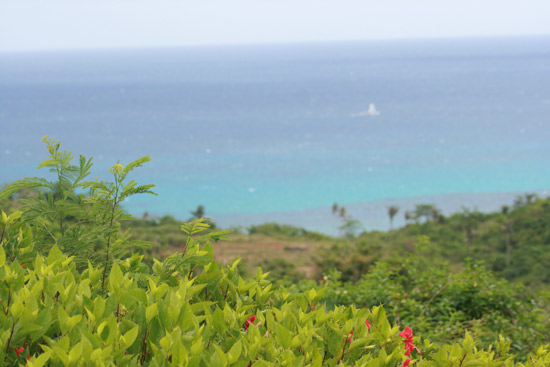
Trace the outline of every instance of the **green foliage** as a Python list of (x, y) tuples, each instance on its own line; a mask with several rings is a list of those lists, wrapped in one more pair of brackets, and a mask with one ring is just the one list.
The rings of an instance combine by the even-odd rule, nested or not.
[(315, 260), (319, 274), (318, 278), (333, 269), (337, 271), (341, 274), (341, 279), (345, 281), (358, 281), (363, 275), (367, 273), (377, 260), (381, 258), (379, 250), (375, 250), (370, 246), (365, 246), (365, 242), (337, 242), (328, 247), (319, 248), (316, 253)]
[(203, 205), (198, 205), (196, 210), (195, 211), (191, 211), (190, 214), (191, 214), (193, 219), (199, 219), (204, 217), (205, 215), (205, 209)]
[(415, 222), (390, 232), (364, 232), (350, 241), (335, 241), (335, 247), (319, 250), (315, 259), (321, 275), (332, 267), (342, 272), (342, 280), (358, 280), (372, 265), (374, 261), (384, 261), (393, 264), (400, 263), (416, 251), (414, 245), (419, 237), (425, 236), (431, 241), (429, 255), (431, 263), (451, 263), (454, 268), (462, 267), (468, 257), (484, 262), (490, 271), (511, 281), (518, 281), (531, 288), (547, 288), (550, 284), (550, 268), (545, 265), (550, 263), (550, 252), (546, 250), (550, 244), (550, 199), (542, 199), (527, 195), (530, 199), (517, 200), (515, 206), (502, 212), (490, 213), (482, 213), (464, 208), (459, 212), (444, 218), (432, 205), (419, 205), (413, 213), (408, 213), (409, 219)]
[[(71, 154), (61, 150), (58, 142), (45, 139), (51, 157), (40, 166), (50, 168), (58, 181), (34, 178), (17, 181), (0, 193), (0, 200), (10, 197), (23, 187), (37, 189), (37, 195), (23, 199), (17, 211), (2, 212), (0, 224), (0, 362), (6, 366), (194, 366), (207, 367), (316, 366), (397, 367), (411, 364), (417, 366), (458, 366), (531, 367), (550, 366), (550, 347), (540, 345), (548, 340), (548, 295), (544, 293), (541, 304), (523, 299), (519, 290), (505, 281), (497, 280), (476, 263), (468, 263), (465, 271), (454, 274), (445, 266), (429, 266), (425, 254), (434, 252), (434, 244), (424, 238), (409, 252), (414, 253), (399, 268), (386, 263), (369, 262), (369, 272), (354, 283), (341, 283), (339, 271), (330, 271), (320, 286), (311, 281), (285, 287), (273, 284), (260, 267), (252, 278), (243, 278), (238, 271), (239, 260), (224, 268), (214, 261), (213, 242), (226, 238), (227, 231), (212, 231), (206, 218), (179, 225), (184, 239), (182, 250), (161, 261), (154, 258), (151, 266), (144, 264), (142, 255), (128, 253), (128, 246), (134, 245), (128, 232), (120, 231), (120, 221), (128, 219), (119, 205), (130, 195), (151, 192), (152, 185), (139, 186), (126, 177), (135, 168), (148, 161), (148, 156), (124, 166), (117, 164), (112, 167), (113, 182), (84, 181), (91, 167), (91, 161), (81, 157), (77, 166), (71, 165)], [(505, 223), (519, 223), (523, 219), (519, 213), (531, 206), (526, 204), (506, 214)]]
[[(522, 288), (495, 277), (484, 269), (480, 263), (468, 263), (465, 270), (454, 273), (446, 265), (430, 265), (424, 255), (409, 257), (401, 266), (395, 266), (381, 262), (376, 263), (358, 282), (340, 282), (341, 272), (330, 271), (319, 286), (308, 280), (296, 285), (291, 291), (299, 293), (312, 288), (324, 291), (321, 302), (330, 308), (340, 306), (372, 307), (376, 305), (384, 305), (391, 322), (411, 326), (420, 333), (430, 338), (431, 342), (444, 343), (457, 342), (464, 334), (465, 329), (477, 337), (478, 346), (486, 348), (498, 341), (501, 334), (511, 341), (511, 351), (524, 359), (529, 351), (550, 340), (550, 324), (548, 310), (544, 299), (538, 298), (526, 297)], [(430, 251), (428, 247), (423, 251)]]
[(315, 241), (319, 241), (323, 240), (330, 239), (330, 237), (326, 235), (316, 232), (309, 231), (303, 228), (299, 228), (291, 225), (274, 223), (267, 223), (259, 225), (254, 225), (247, 228), (249, 234), (260, 234), (268, 236), (283, 238), (302, 238)]
[(294, 283), (304, 279), (304, 274), (298, 270), (295, 264), (287, 260), (280, 258), (273, 259), (265, 260), (264, 261), (261, 266), (264, 271), (269, 272), (270, 276), (274, 279)]
[(358, 232), (363, 228), (359, 220), (355, 219), (349, 215), (341, 217), (341, 223), (339, 227), (340, 232), (344, 238), (351, 239), (355, 238)]
[(510, 341), (501, 337), (491, 349), (481, 350), (469, 332), (460, 343), (439, 346), (421, 338), (417, 328), (412, 341), (422, 353), (414, 351), (410, 357), (406, 356), (403, 339), (398, 334), (404, 327), (392, 326), (382, 307), (358, 308), (352, 305), (327, 309), (322, 302), (328, 290), (311, 288), (304, 292), (293, 292), (281, 287), (274, 287), (259, 268), (255, 278), (244, 280), (236, 271), (237, 263), (221, 269), (213, 260), (210, 237), (197, 230), (200, 226), (191, 224), (185, 228), (197, 238), (190, 237), (186, 254), (180, 254), (148, 267), (141, 265), (141, 256), (135, 255), (127, 259), (115, 261), (108, 274), (106, 292), (101, 287), (102, 269), (90, 263), (84, 271), (78, 271), (72, 258), (64, 254), (54, 245), (47, 256), (37, 254), (33, 261), (22, 266), (18, 260), (7, 262), (4, 247), (0, 248), (0, 358), (5, 365), (54, 366), (276, 366), (398, 366), (408, 358), (414, 359), (417, 366), (550, 366), (550, 354), (547, 348), (540, 347), (523, 363), (516, 364), (509, 351)]
[(393, 228), (393, 219), (397, 214), (399, 211), (399, 207), (395, 205), (390, 205), (392, 206), (387, 207), (389, 219), (390, 219), (390, 230), (394, 229)]
[(8, 198), (23, 189), (37, 189), (37, 195), (30, 195), (20, 201), (21, 205), (17, 220), (5, 225), (8, 235), (5, 239), (10, 250), (9, 256), (14, 256), (20, 244), (16, 235), (17, 231), (26, 231), (29, 227), (35, 242), (35, 250), (41, 253), (47, 253), (54, 244), (64, 253), (75, 258), (75, 262), (82, 267), (89, 261), (95, 264), (102, 262), (105, 270), (102, 283), (105, 283), (105, 277), (113, 259), (123, 257), (129, 249), (142, 246), (150, 246), (149, 243), (131, 240), (129, 234), (120, 231), (120, 221), (133, 218), (123, 212), (120, 204), (131, 195), (146, 193), (155, 194), (151, 191), (152, 185), (139, 186), (134, 180), (127, 180), (128, 174), (134, 169), (149, 161), (149, 157), (144, 157), (130, 163), (125, 167), (118, 163), (109, 169), (113, 176), (113, 182), (99, 181), (85, 181), (92, 167), (92, 160), (80, 156), (77, 166), (72, 164), (73, 158), (70, 152), (62, 151), (60, 142), (44, 136), (43, 140), (50, 155), (38, 168), (46, 168), (56, 176), (54, 181), (36, 177), (19, 180), (6, 186), (0, 194), (0, 200)]
[[(168, 215), (158, 218), (149, 218), (146, 213), (142, 218), (129, 220), (121, 222), (121, 227), (123, 231), (130, 230), (132, 234), (132, 238), (142, 241), (149, 242), (153, 242), (157, 245), (155, 249), (155, 254), (160, 257), (164, 257), (168, 254), (180, 248), (184, 248), (188, 236), (182, 232), (181, 227), (186, 223)], [(208, 231), (216, 231), (216, 225), (211, 218), (206, 217), (201, 219), (209, 225)], [(153, 261), (149, 256), (143, 260), (147, 262)], [(147, 252), (150, 256), (153, 252)]]

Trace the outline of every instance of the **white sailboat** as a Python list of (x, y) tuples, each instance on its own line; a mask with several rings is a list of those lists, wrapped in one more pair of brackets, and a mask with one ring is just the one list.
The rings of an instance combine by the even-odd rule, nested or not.
[(375, 105), (374, 103), (370, 103), (367, 112), (368, 116), (376, 116), (380, 115), (380, 111), (377, 110)]
[(372, 117), (380, 115), (381, 113), (376, 107), (374, 103), (370, 103), (369, 106), (368, 110), (359, 112), (359, 113), (354, 114), (350, 115), (353, 117), (363, 117), (365, 116)]

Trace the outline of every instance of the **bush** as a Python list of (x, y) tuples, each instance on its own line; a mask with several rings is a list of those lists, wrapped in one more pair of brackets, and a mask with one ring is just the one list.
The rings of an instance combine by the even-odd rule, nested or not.
[(298, 237), (316, 241), (330, 239), (330, 237), (317, 232), (309, 231), (303, 228), (300, 228), (290, 225), (274, 223), (267, 223), (259, 225), (254, 225), (247, 228), (249, 234), (261, 234), (269, 236), (279, 237), (294, 238)]

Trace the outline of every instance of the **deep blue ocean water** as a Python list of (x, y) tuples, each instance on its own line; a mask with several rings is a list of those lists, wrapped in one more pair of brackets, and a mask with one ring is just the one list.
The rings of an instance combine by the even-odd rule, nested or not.
[[(124, 164), (143, 155), (151, 155), (152, 161), (134, 172), (137, 182), (155, 184), (159, 196), (134, 197), (125, 205), (132, 213), (172, 214), (184, 220), (199, 203), (206, 207), (206, 214), (227, 219), (234, 215), (263, 215), (331, 206), (335, 202), (347, 205), (391, 198), (412, 198), (420, 196), (534, 191), (550, 188), (550, 37), (524, 38), (464, 39), (203, 47), (156, 49), (0, 53), (0, 184), (37, 174), (36, 165), (47, 156), (40, 137), (47, 135), (59, 139), (67, 150), (95, 158), (94, 177), (107, 178), (107, 168), (119, 160)], [(372, 103), (381, 114), (372, 116), (364, 113)]]

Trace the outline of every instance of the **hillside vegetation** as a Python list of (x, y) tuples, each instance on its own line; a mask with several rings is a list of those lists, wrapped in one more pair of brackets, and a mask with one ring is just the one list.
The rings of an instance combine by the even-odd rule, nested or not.
[[(531, 367), (550, 366), (548, 298), (540, 292), (548, 281), (529, 272), (513, 272), (509, 269), (521, 251), (528, 255), (544, 244), (544, 219), (534, 222), (528, 219), (536, 213), (543, 219), (548, 205), (541, 199), (503, 213), (482, 215), (471, 242), (460, 241), (459, 216), (418, 223), (389, 233), (369, 233), (343, 240), (272, 224), (249, 230), (253, 235), (236, 234), (239, 242), (257, 239), (286, 244), (280, 252), (294, 255), (268, 261), (264, 266), (282, 270), (276, 278), (259, 269), (245, 273), (238, 260), (221, 264), (215, 260), (215, 251), (231, 249), (228, 231), (219, 231), (202, 217), (185, 224), (169, 219), (134, 221), (120, 206), (125, 198), (139, 194), (153, 194), (153, 185), (139, 185), (129, 178), (133, 170), (148, 161), (148, 156), (125, 165), (117, 163), (110, 169), (113, 181), (86, 181), (92, 167), (92, 160), (80, 157), (76, 166), (70, 153), (62, 150), (59, 141), (44, 139), (51, 156), (39, 166), (57, 174), (54, 181), (38, 178), (22, 179), (6, 186), (0, 193), (0, 361), (7, 366), (363, 366), (367, 367), (390, 366), (512, 366)], [(303, 279), (297, 272), (300, 260), (314, 265), (313, 280)], [(479, 261), (515, 281), (529, 280), (528, 289), (497, 277)], [(504, 250), (505, 267), (494, 268)], [(502, 223), (510, 229), (495, 230), (496, 223)], [(164, 242), (173, 233), (173, 240), (159, 245), (152, 241)], [(502, 230), (507, 236), (502, 248)], [(484, 244), (482, 237), (496, 242)], [(531, 234), (540, 233), (532, 242)]]
[[(231, 242), (218, 244), (220, 251), (216, 255), (219, 261), (228, 262), (236, 258), (244, 258), (252, 270), (259, 265), (270, 267), (269, 259), (294, 271), (299, 268), (309, 277), (319, 279), (331, 268), (342, 272), (342, 280), (359, 280), (378, 260), (400, 265), (409, 255), (417, 252), (417, 243), (422, 242), (422, 248), (433, 264), (448, 264), (451, 269), (463, 269), (468, 258), (483, 263), (485, 267), (499, 277), (518, 282), (530, 288), (547, 288), (550, 284), (550, 199), (543, 199), (529, 194), (517, 199), (513, 205), (503, 207), (500, 212), (483, 213), (466, 209), (449, 216), (420, 217), (401, 228), (386, 232), (365, 232), (353, 237), (333, 237), (289, 225), (270, 223), (249, 227), (246, 233), (234, 233)], [(141, 240), (152, 241), (159, 245), (160, 256), (177, 250), (186, 239), (179, 230), (182, 222), (168, 216), (157, 219), (141, 219), (124, 223), (124, 227), (131, 228), (135, 237)]]

